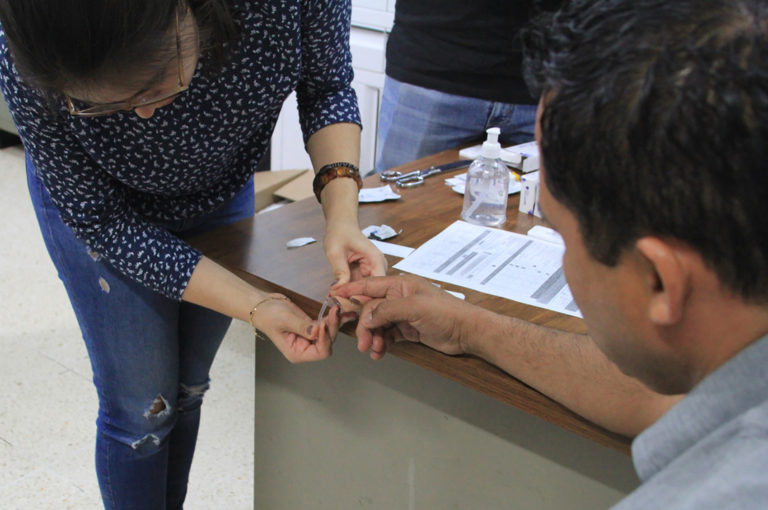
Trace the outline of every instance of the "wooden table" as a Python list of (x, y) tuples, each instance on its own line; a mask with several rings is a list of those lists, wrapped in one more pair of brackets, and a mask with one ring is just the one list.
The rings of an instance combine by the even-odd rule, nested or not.
[[(333, 278), (320, 242), (297, 249), (287, 250), (285, 242), (296, 237), (313, 236), (321, 242), (324, 230), (323, 216), (319, 204), (312, 197), (217, 230), (192, 241), (207, 255), (261, 289), (281, 292), (287, 295), (311, 316), (316, 316)], [(470, 356), (447, 356), (420, 344), (399, 343), (390, 350), (391, 354), (446, 377), (601, 444), (628, 454), (630, 439), (607, 431), (584, 419), (539, 392), (484, 361)], [(398, 190), (402, 196), (401, 200), (377, 204), (360, 204), (360, 226), (387, 224), (403, 232), (390, 241), (407, 247), (418, 247), (460, 217), (462, 201), (443, 181), (444, 176), (434, 176), (424, 186)], [(468, 301), (499, 313), (517, 317), (539, 324), (568, 331), (584, 333), (586, 329), (583, 320), (459, 287), (443, 284), (446, 289), (462, 291)], [(517, 212), (519, 194), (510, 197), (506, 230), (522, 233), (542, 222), (538, 218)], [(399, 170), (407, 171), (457, 160), (459, 155), (453, 149), (401, 166)], [(366, 178), (366, 188), (382, 185), (377, 176)], [(400, 259), (387, 256), (391, 268)], [(464, 169), (447, 174), (461, 173)]]

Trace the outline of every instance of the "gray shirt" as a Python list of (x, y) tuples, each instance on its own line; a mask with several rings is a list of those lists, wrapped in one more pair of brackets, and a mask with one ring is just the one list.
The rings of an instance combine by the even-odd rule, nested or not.
[(640, 487), (615, 506), (613, 510), (644, 509), (764, 509), (768, 508), (768, 334), (743, 350), (707, 377), (656, 423), (637, 437), (632, 446), (635, 467), (643, 483)]

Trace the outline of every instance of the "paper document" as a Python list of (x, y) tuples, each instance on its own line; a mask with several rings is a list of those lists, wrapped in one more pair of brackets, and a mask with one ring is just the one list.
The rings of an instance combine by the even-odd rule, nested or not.
[(374, 240), (372, 238), (371, 242), (383, 253), (389, 255), (396, 256), (402, 258), (406, 257), (411, 254), (415, 249), (391, 243)]
[(425, 243), (405, 259), (396, 264), (394, 268), (436, 280), (454, 284), (489, 294), (577, 317), (582, 317), (567, 285), (562, 267), (563, 246), (503, 230), (473, 225), (463, 221), (457, 221)]

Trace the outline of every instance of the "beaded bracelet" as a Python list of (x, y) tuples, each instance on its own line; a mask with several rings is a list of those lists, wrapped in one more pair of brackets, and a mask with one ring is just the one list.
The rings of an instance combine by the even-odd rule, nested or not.
[(337, 162), (323, 166), (316, 175), (313, 181), (313, 190), (318, 202), (320, 202), (321, 193), (325, 186), (332, 180), (341, 177), (348, 177), (354, 179), (358, 186), (359, 191), (363, 185), (359, 172), (359, 168), (354, 164), (343, 162)]

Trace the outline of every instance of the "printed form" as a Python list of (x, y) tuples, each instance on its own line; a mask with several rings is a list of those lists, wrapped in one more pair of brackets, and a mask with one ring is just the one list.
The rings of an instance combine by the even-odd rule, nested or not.
[(461, 221), (457, 221), (425, 243), (406, 258), (396, 264), (394, 268), (436, 280), (461, 286), (485, 293), (574, 316), (582, 317), (566, 283), (562, 267), (563, 246), (507, 231), (474, 225)]

